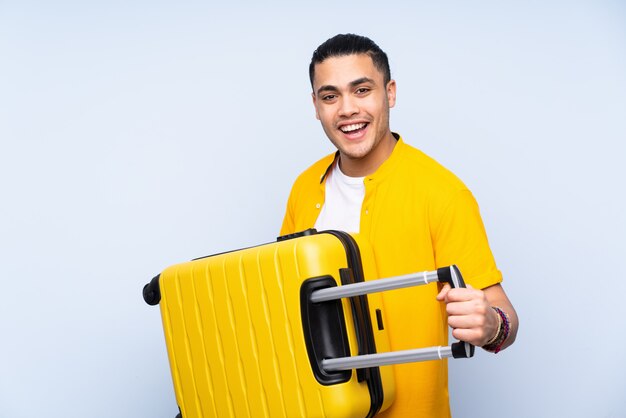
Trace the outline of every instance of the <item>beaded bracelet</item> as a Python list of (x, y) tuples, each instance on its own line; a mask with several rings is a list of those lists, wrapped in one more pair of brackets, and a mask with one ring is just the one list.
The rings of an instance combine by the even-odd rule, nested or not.
[(498, 323), (497, 327), (497, 331), (493, 337), (482, 346), (490, 346), (496, 342), (499, 338), (501, 335), (503, 327), (503, 322), (501, 317), (498, 313), (497, 317)]
[(507, 339), (509, 335), (510, 331), (510, 320), (508, 314), (498, 307), (492, 307), (498, 315), (500, 320), (498, 331), (495, 338), (490, 341), (481, 348), (493, 352), (497, 354), (501, 349), (504, 343)]

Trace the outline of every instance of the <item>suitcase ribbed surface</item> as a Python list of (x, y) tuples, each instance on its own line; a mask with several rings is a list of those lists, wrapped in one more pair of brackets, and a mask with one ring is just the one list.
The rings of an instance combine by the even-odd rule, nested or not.
[[(342, 244), (331, 235), (321, 234), (312, 238), (291, 240), (214, 256), (170, 267), (161, 274), (161, 310), (177, 399), (184, 418), (205, 417), (315, 417), (366, 416), (369, 409), (369, 393), (365, 384), (356, 382), (355, 372), (349, 383), (329, 386), (320, 385), (311, 373), (302, 330), (300, 311), (300, 285), (304, 279), (330, 274), (338, 280), (338, 269), (346, 266), (346, 257)], [(353, 335), (349, 335), (351, 346), (356, 346)], [(350, 311), (344, 300), (345, 312)], [(347, 312), (345, 320), (352, 320)]]

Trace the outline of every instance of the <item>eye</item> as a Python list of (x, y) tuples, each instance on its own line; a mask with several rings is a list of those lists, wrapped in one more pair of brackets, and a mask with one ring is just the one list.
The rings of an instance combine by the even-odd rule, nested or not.
[(359, 87), (355, 92), (356, 94), (361, 95), (367, 94), (370, 90), (370, 88), (364, 87)]
[(322, 96), (322, 100), (325, 101), (330, 101), (334, 100), (337, 96), (333, 94), (329, 94)]

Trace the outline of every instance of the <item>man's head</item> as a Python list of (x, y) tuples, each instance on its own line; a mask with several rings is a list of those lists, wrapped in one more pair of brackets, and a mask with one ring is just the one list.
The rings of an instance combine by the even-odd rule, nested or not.
[(309, 67), (309, 75), (311, 84), (313, 88), (315, 72), (315, 66), (329, 58), (334, 57), (356, 54), (365, 54), (369, 56), (377, 69), (383, 74), (384, 83), (387, 84), (391, 79), (390, 69), (387, 55), (379, 46), (370, 39), (363, 36), (352, 34), (339, 34), (329, 39), (323, 43), (314, 51)]
[(388, 61), (383, 51), (373, 42), (367, 38), (355, 35), (339, 35), (323, 43), (314, 53), (310, 69), (311, 81), (313, 89), (312, 95), (316, 118), (320, 121), (327, 136), (340, 152), (340, 167), (344, 173), (353, 177), (359, 177), (371, 174), (389, 157), (396, 143), (389, 126), (389, 109), (395, 105), (396, 91), (395, 81), (390, 79)]

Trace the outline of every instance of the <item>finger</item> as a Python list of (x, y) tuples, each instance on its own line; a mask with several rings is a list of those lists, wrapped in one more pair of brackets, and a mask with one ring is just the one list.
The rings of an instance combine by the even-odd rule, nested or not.
[(485, 327), (486, 321), (484, 317), (479, 315), (452, 315), (448, 317), (448, 323), (450, 327), (457, 329), (482, 329)]
[(450, 285), (446, 284), (445, 284), (439, 293), (436, 298), (439, 301), (444, 301), (447, 295), (451, 289)]
[[(490, 320), (489, 316), (473, 313), (475, 314), (457, 315), (448, 315), (448, 324), (453, 330), (453, 336), (460, 340), (472, 343), (472, 344), (482, 346), (496, 334), (497, 330), (497, 322)], [(458, 303), (453, 305), (459, 305)]]
[(480, 299), (474, 299), (459, 301), (452, 301), (452, 297), (448, 296), (448, 302), (446, 306), (446, 312), (450, 315), (477, 315), (483, 317), (491, 313), (489, 311), (489, 306)]
[(471, 329), (455, 329), (452, 331), (452, 335), (456, 340), (467, 342), (471, 344), (479, 346), (483, 345), (484, 338), (481, 337), (479, 333), (475, 330)]
[(469, 288), (455, 288), (450, 290), (447, 294), (447, 300), (450, 302), (460, 302), (484, 299), (482, 291)]

